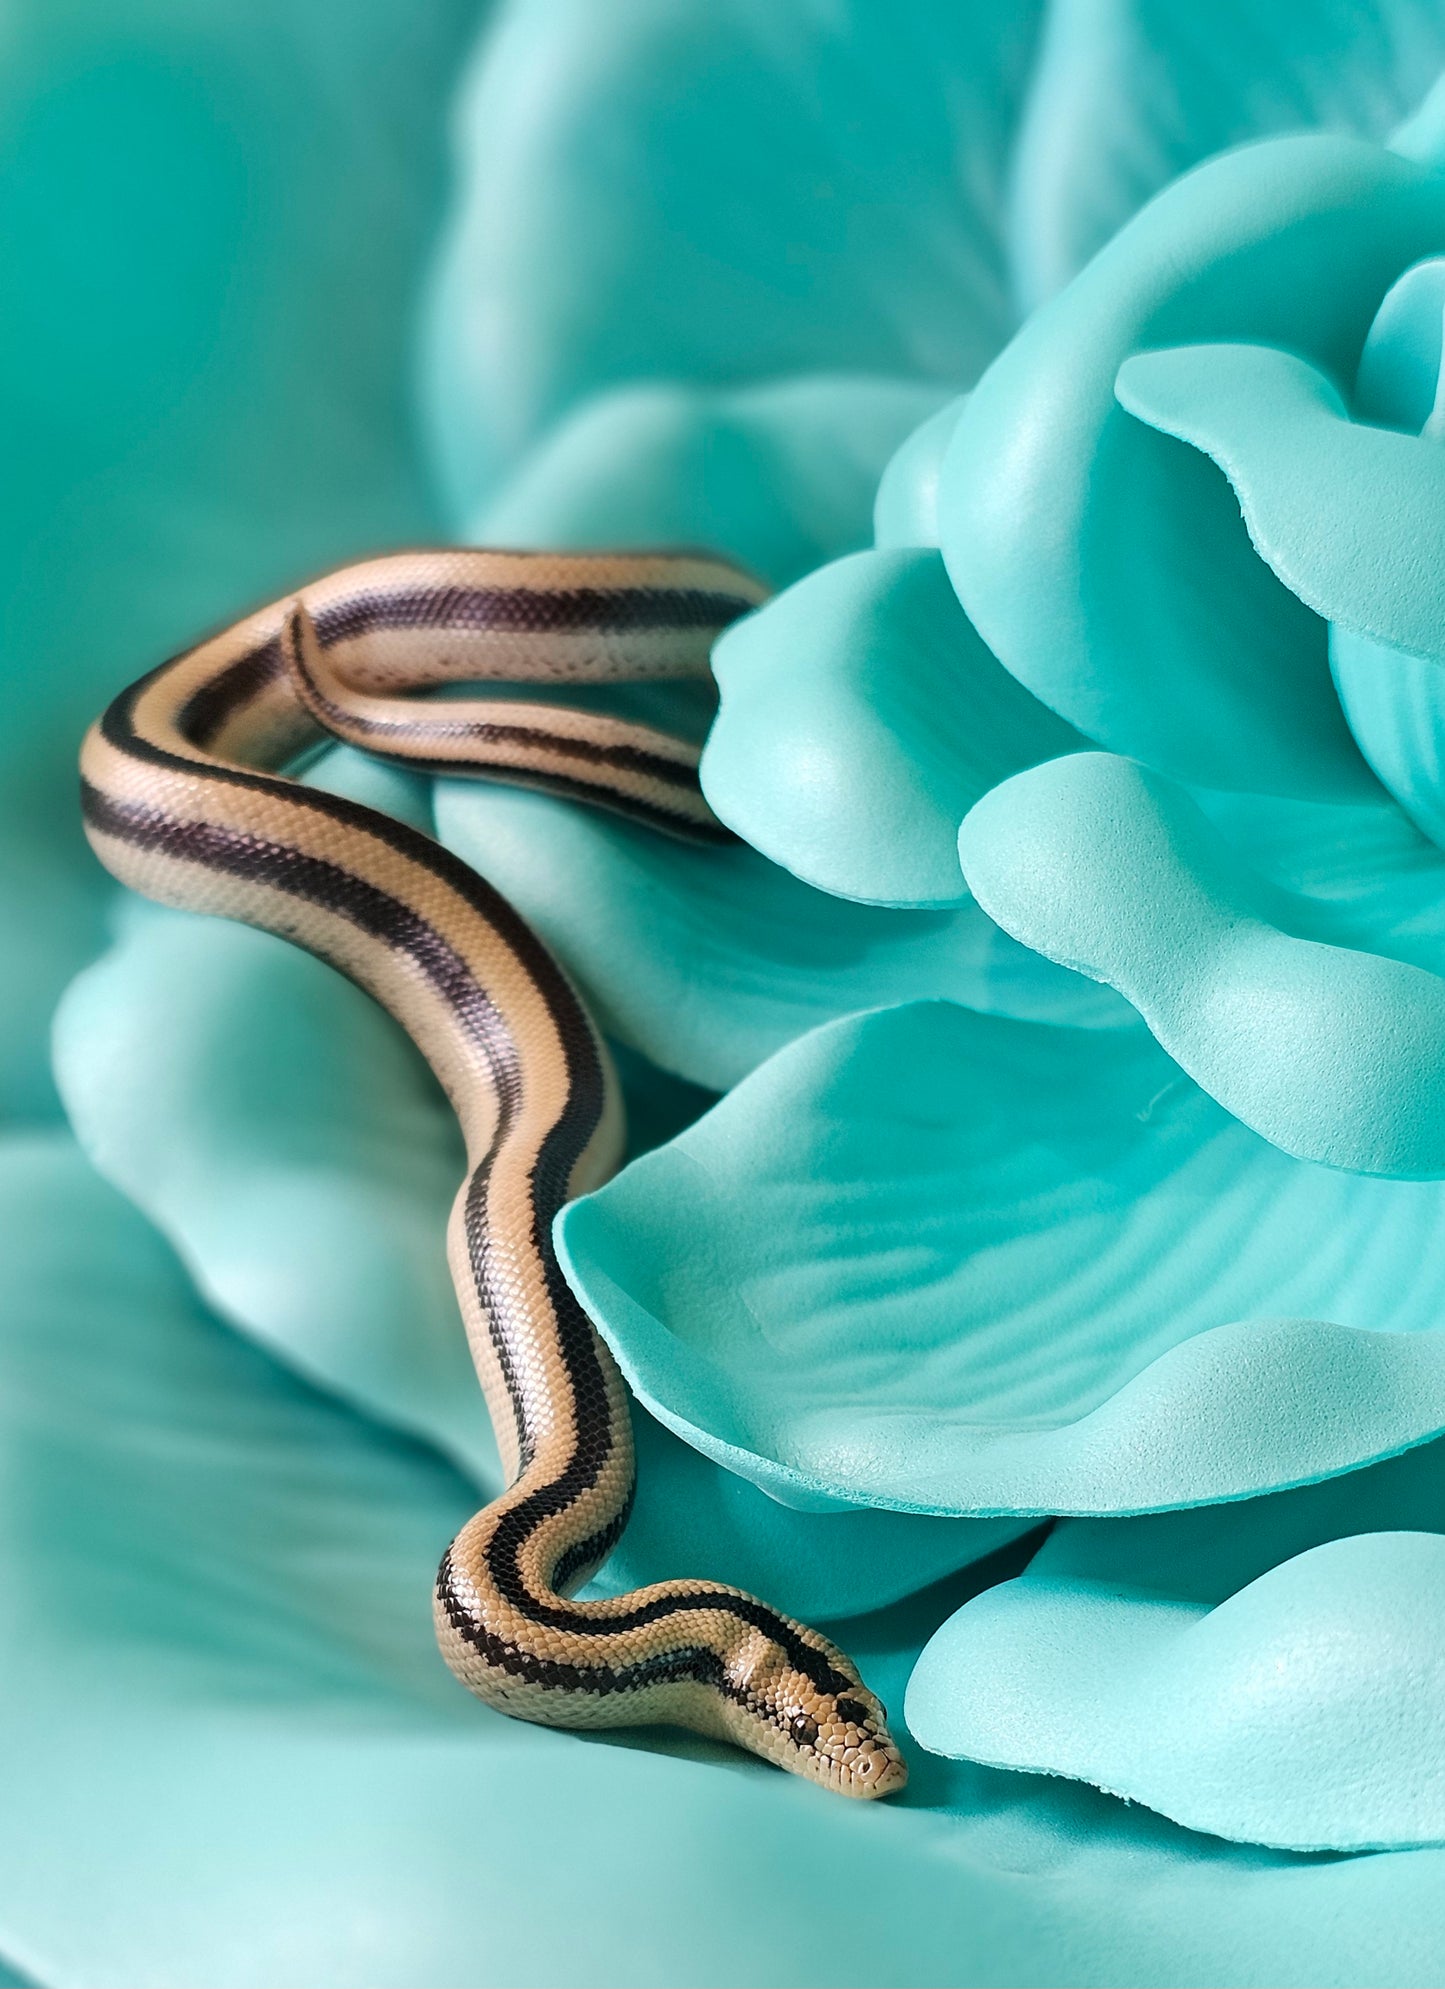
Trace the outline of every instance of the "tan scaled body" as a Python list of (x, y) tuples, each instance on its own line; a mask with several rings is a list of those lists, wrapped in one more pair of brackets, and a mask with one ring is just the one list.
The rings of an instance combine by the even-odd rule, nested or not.
[(696, 784), (697, 748), (649, 726), (517, 695), (424, 700), (406, 694), (450, 683), (565, 686), (706, 675), (712, 637), (763, 597), (756, 583), (724, 563), (696, 554), (573, 555), (441, 550), (398, 555), (342, 570), (166, 664), (117, 700), (88, 735), (81, 758), (87, 831), (100, 858), (124, 883), (166, 903), (235, 918), (284, 936), (330, 962), (378, 998), (416, 1042), (452, 1099), (466, 1139), (469, 1166), (450, 1220), (448, 1257), (510, 1486), (462, 1530), (441, 1563), (434, 1602), (439, 1647), (457, 1677), (498, 1710), (541, 1724), (585, 1728), (663, 1721), (724, 1738), (847, 1795), (876, 1796), (901, 1788), (907, 1774), (880, 1707), (849, 1661), (821, 1636), (741, 1592), (707, 1581), (671, 1581), (601, 1602), (569, 1600), (618, 1540), (630, 1509), (635, 1473), (628, 1403), (616, 1366), (558, 1270), (551, 1221), (566, 1199), (606, 1178), (621, 1152), (622, 1114), (603, 1046), (575, 991), (535, 935), (488, 884), (428, 837), (350, 801), (299, 784), (278, 771), (327, 734), (418, 767), (504, 779), (589, 800), (677, 834), (721, 835)]

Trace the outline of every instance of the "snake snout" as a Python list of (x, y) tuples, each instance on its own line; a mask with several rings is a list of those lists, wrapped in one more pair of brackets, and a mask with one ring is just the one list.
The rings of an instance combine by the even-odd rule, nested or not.
[(907, 1767), (888, 1730), (882, 1704), (860, 1684), (855, 1689), (837, 1692), (801, 1689), (785, 1725), (787, 1757), (782, 1765), (841, 1793), (866, 1799), (892, 1794), (907, 1783)]
[(846, 1792), (868, 1800), (891, 1795), (902, 1789), (908, 1781), (907, 1765), (892, 1739), (884, 1731), (873, 1746), (860, 1750), (858, 1757), (852, 1765)]

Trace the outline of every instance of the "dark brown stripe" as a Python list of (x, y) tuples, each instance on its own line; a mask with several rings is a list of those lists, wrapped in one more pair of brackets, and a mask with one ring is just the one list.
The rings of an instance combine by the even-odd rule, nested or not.
[[(288, 802), (367, 830), (412, 861), (445, 878), (512, 948), (547, 1002), (568, 1060), (567, 1104), (540, 1147), (533, 1173), (533, 1245), (544, 1274), (563, 1369), (573, 1390), (578, 1446), (558, 1482), (538, 1488), (538, 1524), (569, 1509), (598, 1480), (615, 1447), (607, 1384), (593, 1328), (559, 1269), (551, 1234), (552, 1218), (566, 1199), (573, 1169), (601, 1115), (604, 1084), (592, 1032), (569, 986), (536, 936), (494, 889), (446, 850), (415, 831), (341, 797), (228, 769), (206, 769), (213, 780), (279, 794)], [(83, 812), (96, 831), (182, 861), (271, 886), (344, 917), (386, 945), (410, 953), (486, 1056), (498, 1092), (499, 1114), (493, 1149), (509, 1133), (521, 1095), (513, 1044), (497, 1011), (453, 948), (409, 907), (346, 870), (287, 845), (212, 824), (184, 821), (135, 804), (119, 803), (83, 782)], [(469, 1261), (516, 1417), (519, 1451), (529, 1461), (535, 1446), (516, 1378), (516, 1350), (506, 1330), (513, 1297), (508, 1286), (498, 1286), (486, 1226), (484, 1183), (488, 1154), (469, 1178), (466, 1214)], [(105, 715), (118, 743), (138, 757), (195, 771), (194, 766), (134, 735), (123, 698)], [(502, 1583), (529, 1612), (540, 1608), (515, 1565)]]
[[(638, 1689), (658, 1679), (647, 1674), (660, 1660), (687, 1655), (689, 1647), (629, 1666), (561, 1664), (518, 1649), (479, 1624), (458, 1591), (450, 1549), (439, 1567), (435, 1593), (455, 1633), (497, 1668), (542, 1685), (600, 1693)], [(756, 1599), (700, 1586), (691, 1593), (659, 1598), (619, 1618), (585, 1617), (573, 1612), (577, 1628), (598, 1637), (663, 1622), (671, 1615), (709, 1609), (731, 1614), (776, 1641), (792, 1665), (821, 1690), (835, 1694), (856, 1691), (856, 1681), (832, 1665), (823, 1653), (804, 1641), (788, 1621)], [(721, 1688), (722, 1661), (710, 1646), (691, 1647), (709, 1662), (705, 1673), (687, 1667), (670, 1676), (696, 1678)], [(729, 1689), (726, 1697), (746, 1697)]]
[(436, 1593), (447, 1619), (460, 1639), (479, 1652), (489, 1667), (548, 1690), (582, 1692), (600, 1696), (639, 1691), (662, 1683), (694, 1681), (714, 1686), (728, 1697), (739, 1701), (749, 1696), (729, 1684), (721, 1656), (710, 1646), (685, 1644), (672, 1651), (659, 1652), (632, 1664), (619, 1667), (608, 1664), (576, 1665), (525, 1650), (480, 1626), (458, 1594), (449, 1551), (438, 1573)]
[[(83, 781), (82, 806), (86, 821), (99, 833), (142, 849), (271, 887), (335, 913), (390, 948), (408, 953), (448, 1004), (460, 1026), (485, 1056), (499, 1102), (494, 1149), (515, 1120), (521, 1088), (514, 1043), (497, 1010), (455, 950), (425, 921), (398, 900), (335, 865), (288, 846), (211, 824), (186, 822), (133, 804), (119, 803)], [(493, 1288), (486, 1237), (469, 1235), (469, 1248), (502, 1373), (513, 1402), (519, 1447), (526, 1453), (528, 1444), (511, 1345), (504, 1327), (507, 1293)], [(291, 798), (307, 804), (314, 794), (304, 790)], [(479, 1208), (474, 1219), (484, 1227), (485, 1211)], [(472, 1178), (485, 1172), (485, 1159)]]
[(756, 601), (726, 592), (692, 588), (624, 587), (533, 588), (515, 587), (422, 587), (382, 590), (324, 604), (312, 614), (323, 647), (346, 642), (377, 630), (444, 629), (525, 634), (584, 634), (676, 629), (680, 631), (719, 630), (756, 606)]
[[(594, 1329), (559, 1270), (551, 1237), (551, 1218), (565, 1198), (572, 1171), (602, 1108), (601, 1073), (590, 1028), (569, 985), (535, 934), (502, 897), (449, 851), (409, 827), (342, 797), (232, 768), (206, 767), (209, 780), (277, 796), (360, 830), (442, 878), (491, 924), (517, 955), (551, 1011), (569, 1062), (568, 1104), (542, 1144), (534, 1171), (533, 1240), (552, 1302), (559, 1355), (574, 1396), (577, 1446), (561, 1472), (502, 1515), (492, 1541), (488, 1567), (499, 1590), (528, 1619), (555, 1627), (594, 1634), (619, 1634), (698, 1607), (726, 1612), (771, 1636), (822, 1690), (847, 1690), (852, 1682), (765, 1604), (703, 1585), (604, 1620), (534, 1595), (520, 1571), (521, 1550), (539, 1527), (567, 1512), (596, 1484), (614, 1446), (607, 1387)], [(269, 884), (349, 918), (388, 945), (404, 946), (455, 1008), (462, 1023), (474, 1018), (491, 1065), (491, 1044), (511, 1046), (504, 1023), (454, 949), (410, 908), (342, 868), (283, 844), (211, 824), (188, 822), (109, 797), (83, 782), (85, 814), (97, 831), (163, 854)], [(119, 697), (103, 716), (102, 734), (134, 759), (194, 776), (198, 767), (135, 733), (131, 711), (144, 683)], [(489, 1292), (487, 1241), (468, 1237), (504, 1375), (511, 1367), (505, 1294)], [(513, 1063), (508, 1057), (495, 1069), (503, 1127)], [(513, 1376), (507, 1383), (519, 1420), (519, 1443), (529, 1441)]]
[[(695, 1608), (721, 1608), (771, 1635), (823, 1689), (840, 1689), (848, 1683), (777, 1614), (761, 1603), (700, 1587), (677, 1598), (660, 1598), (600, 1625), (583, 1612), (535, 1597), (520, 1574), (520, 1552), (538, 1527), (568, 1511), (595, 1484), (614, 1447), (607, 1387), (593, 1327), (559, 1270), (551, 1238), (551, 1218), (564, 1202), (570, 1173), (581, 1147), (564, 1113), (544, 1140), (534, 1170), (534, 1243), (547, 1278), (562, 1365), (574, 1393), (577, 1446), (561, 1474), (517, 1502), (500, 1520), (489, 1553), (490, 1570), (500, 1592), (530, 1619), (557, 1627), (616, 1634)], [(496, 1141), (506, 1136), (521, 1093), (512, 1044), (502, 1019), (456, 951), (429, 924), (402, 902), (339, 866), (284, 844), (207, 822), (188, 822), (136, 804), (118, 802), (85, 781), (81, 790), (85, 817), (97, 832), (159, 854), (269, 886), (336, 913), (390, 948), (410, 954), (486, 1054), (502, 1105)], [(508, 1314), (507, 1294), (495, 1288), (486, 1241), (468, 1223), (471, 1259), (489, 1318), (500, 1326)], [(467, 1208), (477, 1202), (489, 1155), (473, 1170)], [(338, 800), (303, 790), (285, 797), (305, 805)], [(496, 1344), (505, 1368), (512, 1355), (503, 1330)], [(575, 1112), (579, 1088), (574, 1068), (567, 1113)], [(527, 1442), (518, 1398), (519, 1442)]]
[(209, 682), (196, 691), (179, 712), (176, 722), (181, 735), (203, 749), (234, 712), (247, 704), (284, 672), (285, 660), (279, 640), (275, 636), (259, 647), (241, 656)]
[[(482, 771), (482, 777), (499, 784), (519, 787), (581, 802), (688, 842), (711, 846), (731, 846), (740, 839), (718, 820), (668, 809), (665, 805), (594, 784), (582, 778), (530, 768), (489, 767)], [(464, 766), (443, 762), (432, 762), (398, 758), (395, 763), (412, 771), (447, 779), (465, 779), (470, 771)]]
[[(514, 744), (539, 748), (586, 763), (642, 774), (698, 792), (695, 748), (693, 761), (681, 761), (638, 746), (621, 743), (608, 744), (550, 731), (540, 723), (525, 724), (504, 721), (447, 719), (444, 705), (417, 702), (415, 715), (379, 718), (354, 712), (331, 697), (307, 668), (299, 652), (292, 663), (305, 685), (307, 700), (315, 717), (340, 738), (384, 753), (389, 750), (376, 741), (400, 734), (419, 734), (430, 740), (448, 740), (486, 745)], [(417, 766), (455, 764), (427, 759), (391, 748), (391, 756)], [(491, 771), (486, 760), (477, 759), (477, 771)]]

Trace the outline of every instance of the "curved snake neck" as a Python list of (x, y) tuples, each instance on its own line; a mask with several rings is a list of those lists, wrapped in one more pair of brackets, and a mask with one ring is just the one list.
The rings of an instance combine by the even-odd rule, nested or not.
[[(164, 903), (241, 920), (286, 937), (325, 959), (374, 995), (416, 1042), (453, 1101), (466, 1141), (469, 1168), (452, 1210), (448, 1249), (458, 1299), (511, 1484), (461, 1531), (443, 1559), (434, 1596), (438, 1642), (449, 1666), (473, 1692), (501, 1711), (542, 1724), (587, 1728), (663, 1720), (729, 1740), (848, 1795), (890, 1794), (906, 1777), (881, 1706), (847, 1658), (820, 1635), (738, 1590), (708, 1581), (671, 1581), (599, 1602), (567, 1599), (617, 1544), (631, 1507), (635, 1469), (626, 1392), (612, 1359), (560, 1272), (552, 1241), (552, 1220), (567, 1199), (605, 1179), (621, 1154), (621, 1110), (605, 1049), (576, 992), (541, 942), (491, 886), (428, 836), (350, 800), (299, 784), (279, 770), (327, 736), (426, 770), (507, 780), (586, 800), (677, 835), (722, 837), (696, 784), (697, 747), (654, 728), (555, 701), (557, 686), (705, 676), (712, 637), (763, 597), (755, 582), (722, 562), (697, 554), (566, 555), (452, 551), (395, 555), (333, 574), (165, 664), (120, 696), (88, 734), (81, 757), (86, 830), (99, 857), (121, 881)], [(424, 700), (404, 694), (443, 684), (508, 684), (507, 694)], [(544, 684), (550, 697), (517, 697), (524, 684)]]

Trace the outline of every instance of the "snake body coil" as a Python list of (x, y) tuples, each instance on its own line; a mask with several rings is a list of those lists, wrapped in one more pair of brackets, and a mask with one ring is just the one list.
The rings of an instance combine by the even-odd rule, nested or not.
[(720, 562), (696, 555), (573, 555), (452, 552), (404, 554), (345, 569), (164, 665), (117, 699), (88, 735), (81, 758), (87, 831), (98, 856), (121, 881), (164, 903), (246, 921), (317, 953), (372, 993), (412, 1037), (446, 1089), (462, 1123), (469, 1163), (448, 1231), (452, 1275), (511, 1485), (452, 1542), (436, 1580), (435, 1615), (440, 1649), (457, 1677), (493, 1707), (530, 1721), (579, 1729), (662, 1721), (735, 1741), (782, 1766), (850, 1795), (877, 1796), (901, 1787), (906, 1772), (877, 1702), (846, 1657), (821, 1636), (740, 1591), (708, 1581), (670, 1581), (604, 1601), (567, 1599), (608, 1555), (626, 1523), (635, 1480), (627, 1394), (612, 1360), (562, 1276), (552, 1247), (552, 1220), (566, 1199), (604, 1180), (621, 1153), (621, 1111), (604, 1046), (573, 988), (536, 936), (488, 884), (432, 839), (354, 802), (299, 784), (279, 771), (327, 734), (418, 767), (511, 780), (598, 803), (677, 834), (721, 835), (696, 785), (697, 748), (653, 728), (555, 702), (509, 696), (422, 700), (401, 694), (445, 683), (586, 684), (705, 675), (711, 638), (762, 597), (754, 581)]

